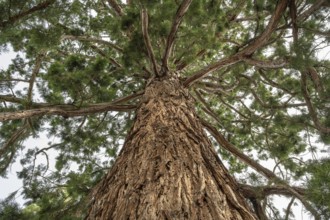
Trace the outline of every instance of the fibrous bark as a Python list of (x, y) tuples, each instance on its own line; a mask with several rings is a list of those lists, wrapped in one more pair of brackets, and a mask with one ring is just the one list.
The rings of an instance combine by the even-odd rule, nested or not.
[(136, 118), (133, 126), (128, 135), (122, 150), (111, 170), (95, 189), (92, 196), (92, 200), (87, 219), (174, 219), (235, 219), (248, 220), (256, 218), (239, 192), (238, 186), (221, 162), (202, 128), (194, 110), (192, 99), (187, 91), (175, 76), (168, 76), (153, 79), (147, 86), (136, 113)]

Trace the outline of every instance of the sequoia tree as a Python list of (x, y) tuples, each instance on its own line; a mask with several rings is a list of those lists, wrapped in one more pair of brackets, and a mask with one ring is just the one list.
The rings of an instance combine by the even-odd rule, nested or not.
[[(327, 219), (330, 215), (330, 160), (327, 151), (330, 141), (330, 63), (327, 59), (329, 52), (329, 2), (325, 0), (167, 0), (160, 1), (78, 0), (8, 0), (0, 2), (0, 47), (1, 57), (14, 52), (18, 55), (0, 73), (0, 142), (0, 173), (5, 178), (13, 162), (20, 160), (23, 169), (17, 175), (23, 182), (23, 189), (15, 192), (0, 204), (0, 215), (24, 219), (242, 219), (293, 219), (292, 206), (301, 203), (305, 210), (316, 219)], [(285, 210), (279, 210), (274, 202), (276, 194), (289, 198)], [(20, 192), (26, 200), (26, 206), (21, 211), (12, 199)]]

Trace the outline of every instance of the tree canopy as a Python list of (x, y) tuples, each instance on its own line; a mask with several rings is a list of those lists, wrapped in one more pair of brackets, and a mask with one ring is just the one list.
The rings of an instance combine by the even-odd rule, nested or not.
[[(2, 56), (13, 51), (18, 54), (8, 67), (0, 70), (0, 175), (6, 178), (8, 167), (19, 159), (23, 169), (17, 174), (24, 182), (22, 193), (27, 201), (25, 210), (18, 210), (17, 205), (10, 200), (4, 200), (0, 205), (0, 212), (2, 216), (11, 215), (31, 219), (66, 217), (70, 219), (83, 215), (80, 209), (86, 202), (88, 193), (110, 168), (119, 152), (128, 130), (134, 118), (134, 112), (145, 87), (150, 79), (167, 71), (175, 72), (196, 101), (196, 110), (221, 159), (239, 182), (245, 196), (253, 206), (266, 210), (266, 215), (272, 219), (292, 219), (291, 205), (296, 201), (302, 203), (306, 210), (317, 219), (330, 219), (330, 161), (328, 152), (330, 141), (330, 63), (324, 53), (329, 54), (330, 29), (330, 3), (326, 0), (165, 0), (160, 1), (142, 0), (137, 1), (91, 0), (8, 0), (0, 2), (0, 52)], [(277, 209), (272, 200), (274, 195), (282, 195), (291, 199), (285, 211)], [(49, 141), (47, 146), (37, 143), (33, 146), (26, 146), (26, 140), (31, 137), (37, 140), (46, 136)]]

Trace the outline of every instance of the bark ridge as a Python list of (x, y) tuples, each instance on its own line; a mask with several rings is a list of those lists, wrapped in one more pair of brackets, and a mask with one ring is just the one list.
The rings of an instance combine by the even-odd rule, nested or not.
[(106, 177), (100, 182), (93, 195), (93, 200), (87, 219), (188, 219), (239, 219), (243, 220), (256, 219), (244, 199), (240, 194), (236, 183), (221, 162), (202, 128), (195, 112), (192, 100), (188, 92), (176, 77), (170, 76), (156, 78), (147, 86), (136, 113), (136, 119), (116, 162)]

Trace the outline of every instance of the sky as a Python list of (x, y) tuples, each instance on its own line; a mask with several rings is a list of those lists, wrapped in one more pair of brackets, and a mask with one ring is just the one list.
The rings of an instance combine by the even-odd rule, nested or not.
[[(23, 197), (20, 193), (22, 190), (22, 181), (17, 178), (17, 172), (21, 171), (22, 167), (20, 163), (20, 159), (25, 155), (27, 149), (37, 146), (40, 148), (48, 146), (49, 141), (45, 135), (41, 134), (40, 138), (36, 139), (31, 137), (24, 141), (23, 145), (26, 146), (25, 150), (18, 152), (19, 154), (15, 162), (11, 165), (9, 167), (7, 178), (0, 178), (0, 200), (4, 199), (8, 196), (15, 191), (20, 190), (16, 195), (15, 199), (22, 207), (25, 201)], [(0, 54), (0, 69), (4, 69), (8, 67), (9, 64), (11, 64), (11, 60), (15, 58), (17, 54), (11, 51), (7, 53)], [(41, 162), (44, 158), (40, 155), (37, 159), (36, 163)], [(51, 167), (55, 164), (55, 160), (52, 160), (50, 166)]]
[[(0, 178), (0, 199), (3, 199), (13, 192), (22, 188), (22, 181), (17, 178), (16, 173), (16, 172), (20, 171), (22, 167), (21, 166), (18, 158), (15, 163), (9, 166), (9, 169), (8, 173), (7, 178)], [(9, 52), (7, 53), (0, 54), (0, 69), (4, 69), (8, 67), (9, 64), (11, 64), (11, 60), (15, 58), (17, 54), (13, 52)], [(24, 144), (30, 145), (36, 143), (36, 141), (31, 138), (29, 138)], [(24, 201), (22, 197), (17, 194), (17, 202), (22, 205), (23, 205)], [(24, 152), (19, 152), (22, 157), (23, 153)]]
[[(16, 178), (16, 172), (20, 170), (21, 165), (20, 167), (19, 160), (9, 167), (8, 177), (7, 179), (1, 178), (0, 179), (0, 199), (4, 199), (6, 197), (11, 193), (21, 188), (22, 186), (22, 182)], [(0, 69), (5, 69), (10, 64), (12, 59), (15, 58), (16, 54), (11, 52), (9, 53), (0, 54)], [(22, 203), (24, 201), (22, 200), (18, 202)]]

